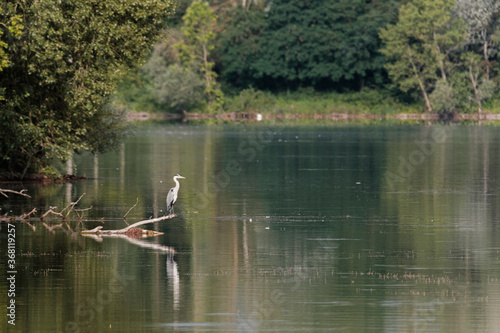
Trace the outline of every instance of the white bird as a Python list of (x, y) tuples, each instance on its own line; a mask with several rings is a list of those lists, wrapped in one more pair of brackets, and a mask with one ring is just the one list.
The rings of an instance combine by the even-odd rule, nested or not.
[(172, 213), (173, 215), (174, 211), (173, 208), (177, 198), (180, 185), (177, 179), (177, 178), (184, 179), (186, 178), (177, 174), (176, 174), (173, 178), (173, 179), (176, 184), (176, 186), (170, 189), (168, 193), (166, 201), (167, 205), (167, 211)]

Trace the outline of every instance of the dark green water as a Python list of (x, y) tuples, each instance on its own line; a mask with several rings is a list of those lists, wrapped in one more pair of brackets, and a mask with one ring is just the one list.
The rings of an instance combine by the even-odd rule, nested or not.
[[(36, 207), (39, 214), (56, 205), (58, 211), (85, 193), (76, 208), (88, 208), (81, 221), (71, 219), (62, 224), (56, 216), (42, 221), (15, 222), (15, 298), (9, 298), (7, 255), (2, 255), (0, 294), (3, 305), (15, 299), (15, 326), (9, 325), (6, 306), (0, 310), (2, 331), (16, 332), (338, 332), (496, 332), (500, 326), (500, 197), (500, 129), (486, 126), (386, 126), (278, 127), (248, 126), (210, 127), (205, 126), (143, 126), (118, 152), (99, 156), (75, 156), (76, 172), (89, 178), (84, 182), (72, 184), (1, 184), (1, 188), (28, 189), (33, 198), (0, 198), (1, 213), (9, 212), (9, 216), (21, 215)], [(165, 198), (176, 172), (184, 176), (175, 210), (178, 217), (145, 227), (165, 233), (158, 237), (142, 239), (82, 237), (75, 230), (103, 225), (107, 230), (127, 226), (121, 218), (139, 198), (138, 206), (128, 215), (127, 222), (165, 215)], [(8, 224), (0, 223), (2, 254), (8, 252)]]

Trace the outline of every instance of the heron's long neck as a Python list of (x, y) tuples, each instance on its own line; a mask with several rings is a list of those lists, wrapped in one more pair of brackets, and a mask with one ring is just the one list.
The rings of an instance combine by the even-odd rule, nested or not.
[(176, 185), (176, 186), (174, 187), (178, 189), (180, 185), (176, 177), (173, 178), (173, 179)]

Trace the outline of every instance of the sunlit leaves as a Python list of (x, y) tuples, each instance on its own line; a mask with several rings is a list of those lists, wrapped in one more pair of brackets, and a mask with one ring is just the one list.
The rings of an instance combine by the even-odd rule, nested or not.
[(66, 1), (46, 0), (42, 1), (15, 1), (11, 4), (2, 2), (1, 8), (11, 19), (22, 15), (25, 28), (20, 39), (6, 49), (13, 65), (5, 69), (0, 79), (0, 89), (4, 89), (6, 101), (2, 103), (2, 123), (11, 124), (2, 131), (0, 148), (3, 158), (0, 162), (0, 168), (15, 170), (27, 168), (35, 172), (51, 158), (67, 158), (74, 150), (83, 149), (101, 150), (107, 147), (105, 143), (108, 137), (115, 137), (116, 125), (105, 119), (117, 119), (112, 110), (105, 107), (114, 89), (118, 78), (124, 75), (130, 67), (136, 66), (148, 53), (159, 31), (164, 27), (165, 19), (173, 9), (173, 2), (169, 0), (116, 0), (104, 1), (94, 0), (82, 1), (72, 0)]
[(174, 46), (179, 50), (179, 57), (182, 65), (198, 73), (203, 77), (205, 85), (205, 92), (208, 102), (208, 108), (210, 112), (219, 110), (222, 106), (223, 100), (223, 94), (218, 85), (216, 80), (217, 76), (216, 72), (213, 70), (215, 63), (210, 60), (210, 55), (215, 46), (214, 41), (215, 39), (216, 17), (215, 13), (211, 10), (207, 2), (200, 0), (195, 0), (186, 11), (186, 13), (183, 17), (183, 24), (181, 31), (183, 35), (183, 39)]
[[(23, 25), (23, 20), (21, 15), (6, 16), (4, 8), (0, 7), (0, 73), (5, 68), (11, 65), (11, 62), (9, 58), (9, 54), (5, 51), (9, 48), (9, 40), (11, 44), (17, 39), (21, 37), (24, 26)], [(3, 94), (4, 89), (0, 86), (0, 101), (4, 99)]]
[(204, 97), (205, 86), (199, 75), (187, 67), (184, 67), (178, 64), (173, 64), (168, 66), (164, 63), (151, 59), (143, 69), (147, 76), (151, 81), (151, 85), (147, 87), (148, 91), (153, 95), (158, 103), (162, 105), (166, 105), (169, 110), (188, 110), (201, 102)]
[(478, 112), (482, 112), (482, 101), (493, 96), (496, 86), (491, 77), (493, 66), (496, 62), (498, 25), (497, 20), (500, 13), (500, 6), (496, 1), (486, 0), (469, 1), (455, 0), (412, 0), (400, 8), (399, 19), (397, 23), (381, 30), (380, 35), (385, 44), (381, 51), (386, 55), (389, 61), (386, 66), (391, 77), (402, 91), (420, 90), (428, 109), (440, 112), (467, 111), (471, 103), (477, 105)]
[(465, 32), (463, 23), (451, 17), (452, 0), (414, 0), (400, 7), (398, 22), (380, 31), (380, 36), (385, 45), (381, 50), (387, 57), (389, 61), (386, 66), (390, 76), (399, 86), (401, 90), (406, 92), (412, 89), (419, 89), (426, 101), (427, 110), (432, 110), (428, 97), (438, 78), (447, 82), (447, 77), (453, 67), (451, 56), (452, 52), (458, 50), (464, 38)]

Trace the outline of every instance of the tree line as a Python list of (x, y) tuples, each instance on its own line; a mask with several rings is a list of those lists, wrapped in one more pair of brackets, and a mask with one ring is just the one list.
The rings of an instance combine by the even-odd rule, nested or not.
[[(347, 92), (375, 89), (407, 102), (421, 103), (428, 112), (483, 112), (483, 103), (497, 96), (498, 70), (497, 58), (500, 35), (498, 29), (500, 5), (496, 0), (387, 0), (383, 1), (347, 0), (330, 1), (314, 0), (260, 0), (204, 1), (183, 1), (175, 23), (168, 31), (166, 38), (156, 45), (148, 64), (123, 86), (129, 102), (152, 102), (156, 108), (173, 111), (198, 109), (212, 111), (223, 106), (224, 93), (234, 95), (247, 88), (274, 92), (291, 91), (306, 87), (319, 91)], [(211, 16), (209, 21), (201, 18)]]
[(498, 98), (498, 50), (500, 39), (498, 20), (500, 7), (496, 0), (224, 0), (167, 0), (61, 1), (7, 0), (0, 3), (0, 120), (3, 128), (0, 134), (0, 169), (23, 174), (31, 172), (52, 172), (53, 161), (68, 159), (75, 150), (105, 151), (118, 143), (126, 127), (123, 120), (124, 108), (141, 109), (147, 105), (169, 112), (191, 111), (218, 112), (227, 108), (231, 95), (247, 99), (261, 91), (280, 93), (305, 88), (315, 91), (339, 93), (374, 90), (404, 102), (419, 103), (429, 112), (483, 112), (484, 104)]

